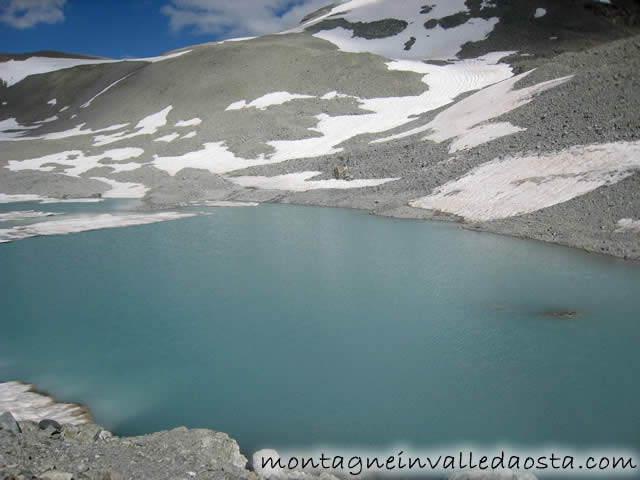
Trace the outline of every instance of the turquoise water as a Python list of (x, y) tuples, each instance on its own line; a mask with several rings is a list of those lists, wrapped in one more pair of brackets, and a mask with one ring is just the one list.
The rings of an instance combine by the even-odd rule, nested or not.
[[(262, 204), (255, 208), (211, 208), (208, 215), (151, 225), (31, 239), (0, 245), (1, 296), (0, 381), (18, 379), (31, 382), (62, 400), (86, 403), (98, 422), (122, 436), (178, 426), (207, 427), (230, 433), (247, 453), (262, 447), (299, 447), (320, 444), (384, 446), (400, 442), (423, 446), (457, 443), (538, 445), (550, 442), (574, 446), (640, 446), (639, 370), (640, 360), (640, 266), (554, 246), (461, 230), (455, 225), (379, 218), (348, 210)], [(542, 313), (552, 310), (577, 310), (583, 315), (574, 319), (549, 318)], [(68, 211), (70, 205), (24, 205), (18, 207)], [(73, 206), (78, 210), (104, 211), (107, 205)], [(17, 205), (2, 205), (2, 210), (15, 210)]]

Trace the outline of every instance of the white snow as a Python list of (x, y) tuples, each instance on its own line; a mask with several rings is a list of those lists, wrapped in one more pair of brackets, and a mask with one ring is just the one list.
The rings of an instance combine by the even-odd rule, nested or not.
[(531, 155), (493, 160), (475, 168), (462, 177), (442, 186), (429, 195), (410, 202), (410, 206), (451, 213), (472, 221), (485, 221), (509, 217), (531, 212), (564, 202), (602, 186), (614, 184), (631, 175), (640, 168), (640, 141), (577, 146), (555, 153), (541, 156)]
[[(24, 160), (9, 160), (6, 168), (12, 171), (31, 170), (38, 170), (44, 172), (49, 172), (56, 170), (57, 166), (67, 167), (62, 170), (65, 175), (76, 177), (94, 168), (109, 167), (115, 173), (134, 170), (139, 168), (141, 164), (133, 162), (127, 163), (118, 163), (123, 161), (138, 157), (144, 153), (144, 149), (130, 147), (117, 149), (109, 150), (101, 154), (91, 156), (87, 156), (80, 150), (67, 151)], [(110, 159), (114, 162), (110, 163), (104, 162), (105, 159)]]
[[(0, 141), (14, 141), (37, 140), (43, 139), (46, 140), (56, 140), (75, 136), (88, 135), (104, 132), (112, 131), (122, 129), (129, 124), (119, 124), (96, 130), (90, 129), (83, 129), (85, 123), (80, 124), (68, 130), (60, 132), (56, 132), (34, 137), (26, 137), (27, 130), (37, 128), (41, 125), (33, 126), (24, 126), (16, 123), (14, 119), (8, 119), (0, 123)], [(20, 129), (19, 131), (9, 132), (10, 129)]]
[(127, 182), (121, 182), (111, 179), (103, 177), (90, 177), (93, 179), (109, 184), (112, 188), (108, 191), (102, 194), (102, 198), (143, 198), (149, 189), (142, 184)]
[[(367, 39), (353, 36), (353, 31), (339, 27), (314, 33), (315, 37), (324, 39), (336, 45), (340, 50), (350, 52), (369, 52), (395, 59), (454, 59), (465, 42), (479, 41), (485, 39), (499, 21), (497, 17), (485, 19), (481, 18), (473, 18), (458, 26), (446, 29), (438, 25), (431, 29), (425, 29), (424, 23), (432, 19), (438, 19), (458, 13), (469, 12), (464, 0), (431, 0), (428, 4), (434, 8), (427, 14), (419, 14), (425, 4), (424, 0), (405, 0), (401, 2), (381, 2), (373, 0), (355, 0), (334, 7), (331, 11), (296, 28), (282, 33), (298, 32), (331, 16), (342, 13), (339, 17), (352, 23), (369, 22), (390, 18), (408, 22), (407, 28), (395, 36), (377, 39)], [(405, 44), (412, 36), (416, 39), (409, 51), (405, 49)]]
[(619, 228), (614, 231), (618, 232), (631, 231), (640, 233), (640, 220), (637, 220), (629, 218), (623, 218), (618, 221), (617, 224)]
[(176, 139), (180, 136), (177, 132), (173, 132), (173, 133), (154, 139), (154, 141), (159, 142), (164, 142), (169, 143)]
[(202, 120), (196, 117), (189, 120), (185, 120), (179, 121), (174, 125), (177, 127), (182, 127), (197, 126), (201, 124)]
[(213, 42), (217, 44), (222, 44), (228, 42), (238, 42), (250, 40), (257, 38), (258, 37), (236, 37), (238, 38), (233, 38), (224, 40), (217, 42)]
[(57, 104), (57, 100), (58, 99), (54, 98), (50, 100), (46, 103), (53, 106), (55, 106)]
[(224, 142), (215, 142), (213, 143), (205, 143), (202, 149), (197, 151), (189, 152), (179, 156), (174, 156), (162, 157), (155, 155), (151, 163), (157, 168), (165, 171), (173, 176), (182, 169), (187, 168), (204, 169), (216, 174), (220, 174), (252, 166), (274, 163), (270, 160), (266, 159), (261, 155), (256, 159), (252, 160), (236, 157), (233, 153), (229, 151)]
[(307, 171), (295, 173), (279, 175), (271, 177), (259, 176), (248, 176), (226, 177), (231, 182), (244, 187), (249, 187), (262, 189), (283, 190), (299, 192), (320, 189), (345, 189), (360, 188), (379, 185), (393, 181), (398, 180), (398, 178), (366, 179), (359, 179), (350, 181), (333, 179), (311, 181), (310, 179), (322, 173), (317, 171)]
[(181, 137), (181, 139), (187, 139), (195, 137), (197, 133), (196, 131), (191, 131)]
[(40, 124), (52, 122), (59, 119), (58, 118), (55, 114), (54, 116), (46, 118), (46, 119), (38, 121), (36, 121), (33, 123)]
[(104, 200), (101, 198), (71, 198), (63, 199), (49, 198), (45, 198), (38, 202), (41, 204), (68, 203), (99, 203)]
[(94, 146), (101, 146), (142, 135), (151, 135), (156, 133), (159, 129), (167, 124), (167, 116), (173, 108), (171, 105), (164, 109), (148, 116), (139, 121), (135, 128), (139, 130), (126, 134), (123, 132), (107, 135), (99, 135), (94, 138)]
[(85, 108), (89, 107), (94, 100), (106, 92), (113, 87), (127, 78), (133, 74), (129, 74), (125, 76), (116, 81), (109, 85), (101, 91), (94, 96), (80, 107), (81, 108)]
[(23, 211), (13, 211), (0, 213), (0, 222), (9, 221), (13, 221), (45, 217), (60, 215), (60, 213), (46, 212), (37, 211), (31, 210), (27, 210)]
[(162, 212), (158, 213), (132, 214), (106, 214), (75, 216), (57, 220), (45, 221), (29, 225), (19, 226), (8, 229), (0, 229), (0, 243), (24, 239), (36, 236), (59, 235), (109, 228), (115, 228), (149, 224), (192, 217), (197, 214), (173, 212)]
[(485, 88), (463, 99), (437, 115), (432, 121), (425, 125), (397, 134), (373, 141), (376, 143), (398, 139), (425, 132), (431, 132), (422, 140), (429, 140), (439, 143), (452, 139), (456, 140), (450, 145), (450, 153), (463, 149), (473, 147), (499, 137), (517, 132), (525, 129), (514, 126), (507, 122), (502, 122), (490, 124), (485, 123), (492, 119), (504, 114), (532, 101), (535, 95), (566, 82), (573, 77), (569, 76), (544, 82), (525, 88), (514, 90), (515, 84), (533, 71), (529, 71)]
[[(297, 158), (304, 158), (337, 153), (343, 150), (337, 145), (360, 134), (382, 133), (402, 126), (415, 120), (415, 117), (451, 103), (455, 97), (463, 93), (481, 88), (513, 76), (508, 64), (495, 63), (501, 58), (511, 52), (497, 52), (472, 60), (465, 60), (442, 66), (407, 60), (390, 62), (387, 67), (392, 70), (414, 71), (425, 74), (423, 81), (428, 84), (429, 89), (417, 96), (358, 99), (361, 109), (368, 112), (357, 115), (345, 115), (332, 117), (326, 114), (317, 115), (318, 124), (309, 130), (321, 133), (321, 136), (297, 140), (284, 140), (267, 142), (277, 150), (269, 159), (274, 163)], [(413, 134), (409, 133), (391, 136), (378, 141), (385, 141)], [(325, 96), (334, 98), (331, 92)]]
[(258, 98), (247, 104), (245, 99), (231, 104), (224, 111), (245, 109), (246, 108), (256, 108), (260, 110), (265, 110), (271, 106), (283, 104), (296, 99), (315, 98), (314, 96), (298, 94), (294, 94), (284, 91), (270, 93)]
[(4, 82), (8, 88), (18, 83), (28, 76), (46, 73), (70, 68), (81, 65), (89, 65), (130, 61), (136, 61), (149, 62), (153, 63), (166, 60), (180, 56), (190, 52), (191, 50), (184, 51), (162, 56), (136, 59), (125, 59), (121, 60), (105, 59), (85, 59), (63, 58), (39, 57), (31, 57), (25, 60), (10, 60), (0, 63), (0, 82)]
[(45, 419), (52, 419), (61, 424), (72, 424), (76, 425), (90, 422), (91, 418), (86, 409), (76, 404), (58, 403), (48, 395), (34, 391), (34, 386), (17, 382), (0, 383), (0, 412), (9, 411), (17, 421), (39, 421)]
[(534, 15), (534, 18), (539, 18), (545, 16), (547, 12), (546, 9), (542, 8), (537, 8)]
[(259, 206), (259, 203), (255, 202), (228, 201), (222, 201), (209, 200), (205, 201), (201, 201), (191, 202), (189, 203), (194, 206), (215, 207), (252, 207)]
[(0, 141), (4, 141), (15, 140), (19, 139), (28, 132), (26, 130), (32, 129), (39, 128), (39, 125), (35, 126), (26, 126), (19, 124), (15, 118), (9, 118), (4, 120), (0, 121)]
[(62, 108), (59, 111), (59, 113), (61, 113), (69, 109), (69, 106), (66, 106)]
[(31, 194), (6, 194), (0, 193), (0, 203), (15, 203), (22, 202), (41, 201), (46, 198), (39, 195)]
[(320, 99), (325, 100), (332, 100), (336, 98), (355, 98), (353, 97), (345, 94), (341, 94), (336, 91), (331, 91), (320, 97)]

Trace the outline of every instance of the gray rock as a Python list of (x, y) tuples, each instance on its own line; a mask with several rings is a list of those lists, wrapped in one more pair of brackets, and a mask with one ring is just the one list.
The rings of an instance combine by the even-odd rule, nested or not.
[(508, 469), (499, 470), (488, 472), (466, 472), (456, 473), (450, 476), (447, 480), (537, 480), (537, 477), (530, 473), (526, 472), (514, 472)]
[(73, 474), (52, 470), (54, 471), (49, 471), (44, 473), (40, 475), (40, 480), (73, 480)]
[(11, 413), (9, 412), (5, 412), (0, 415), (0, 431), (6, 431), (16, 433), (21, 433), (22, 430)]
[(41, 430), (45, 430), (51, 434), (60, 433), (62, 428), (60, 424), (56, 421), (51, 419), (45, 419), (41, 421), (40, 421), (38, 425)]

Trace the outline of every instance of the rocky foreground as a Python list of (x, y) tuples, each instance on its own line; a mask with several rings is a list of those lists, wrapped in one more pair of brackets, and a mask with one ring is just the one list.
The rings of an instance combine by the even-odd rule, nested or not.
[[(337, 480), (336, 476), (326, 473), (311, 474), (300, 471), (286, 472), (261, 468), (258, 459), (271, 454), (257, 452), (252, 459), (257, 468), (250, 470), (247, 459), (241, 454), (238, 444), (225, 433), (204, 429), (188, 429), (184, 427), (137, 437), (117, 437), (96, 424), (61, 425), (54, 420), (28, 421), (17, 422), (9, 411), (0, 415), (0, 480), (57, 480), (198, 479), (231, 480), (267, 478), (275, 479), (326, 480)], [(449, 480), (535, 480), (534, 475), (504, 471), (495, 473), (458, 473), (451, 476)]]
[(256, 478), (255, 474), (246, 469), (247, 459), (242, 455), (236, 442), (223, 433), (201, 429), (189, 430), (183, 427), (172, 430), (139, 437), (119, 438), (95, 424), (61, 425), (52, 420), (44, 420), (38, 423), (27, 421), (17, 423), (8, 412), (0, 416), (0, 479), (13, 479), (69, 480), (73, 479), (110, 480), (130, 478), (168, 479), (189, 478), (212, 479), (245, 479)]

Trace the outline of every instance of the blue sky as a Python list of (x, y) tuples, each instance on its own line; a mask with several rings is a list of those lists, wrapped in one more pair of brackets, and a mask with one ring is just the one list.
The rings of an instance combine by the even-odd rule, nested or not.
[(190, 45), (240, 36), (252, 36), (275, 32), (287, 26), (297, 24), (304, 14), (333, 2), (330, 0), (112, 0), (108, 1), (92, 0), (0, 0), (0, 53), (18, 53), (42, 50), (53, 50), (117, 58), (155, 56), (163, 52)]

